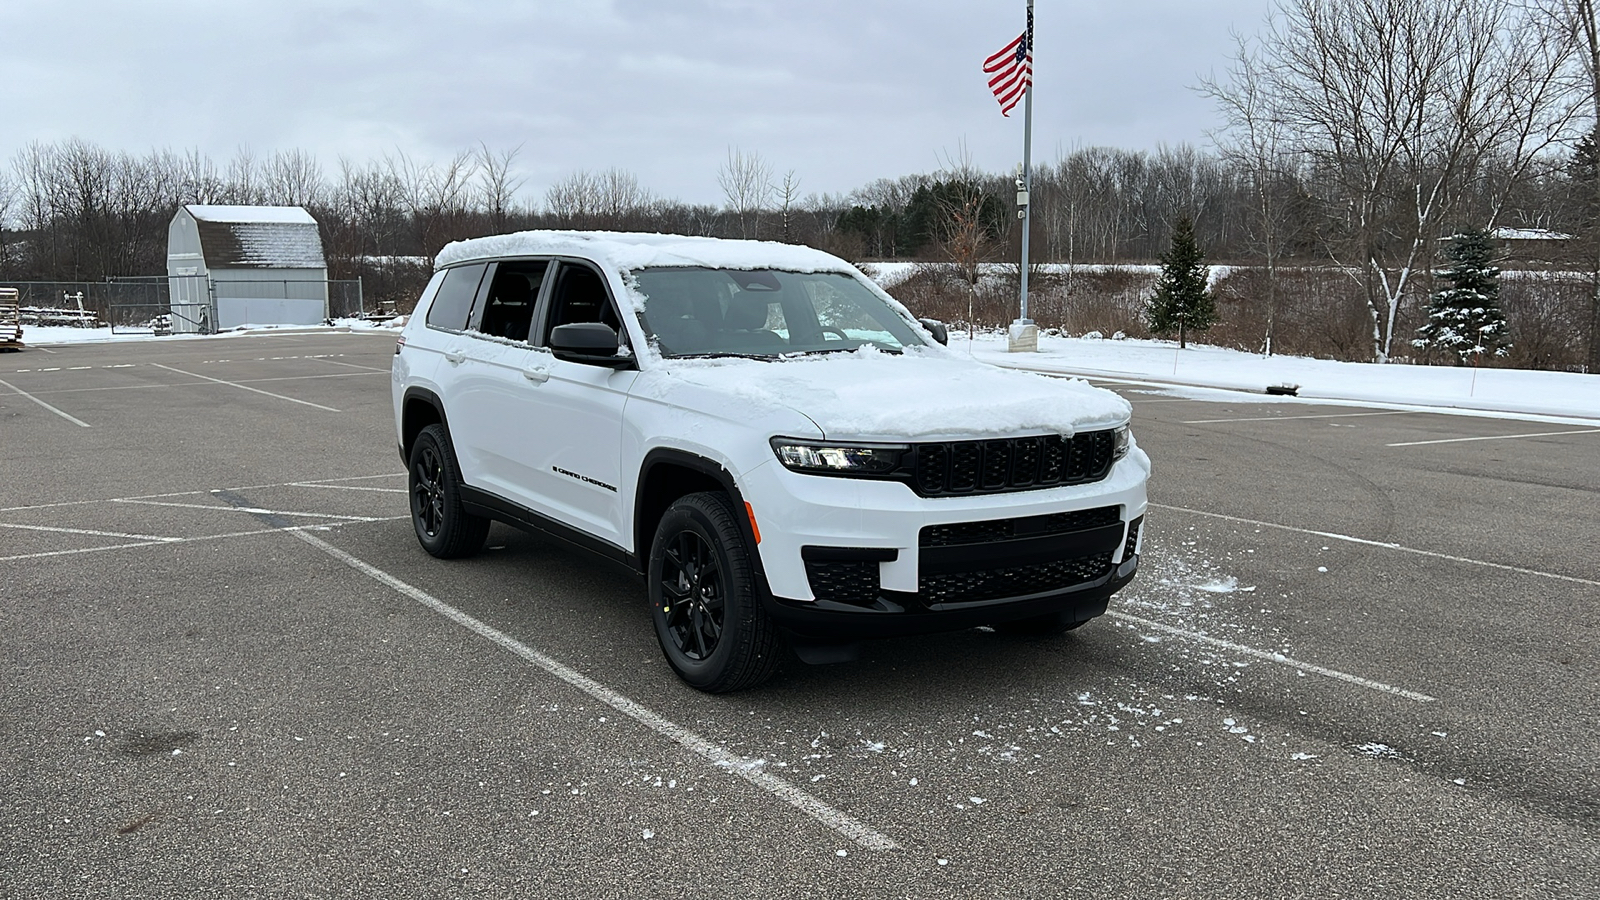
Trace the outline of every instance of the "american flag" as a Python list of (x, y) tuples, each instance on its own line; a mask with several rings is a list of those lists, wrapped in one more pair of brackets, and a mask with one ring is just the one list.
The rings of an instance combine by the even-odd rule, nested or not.
[(1008, 116), (1010, 111), (1022, 99), (1031, 83), (1031, 75), (1033, 40), (1033, 10), (1029, 7), (1026, 31), (1001, 50), (987, 59), (983, 66), (983, 71), (991, 75), (989, 85), (1001, 106), (1003, 115)]

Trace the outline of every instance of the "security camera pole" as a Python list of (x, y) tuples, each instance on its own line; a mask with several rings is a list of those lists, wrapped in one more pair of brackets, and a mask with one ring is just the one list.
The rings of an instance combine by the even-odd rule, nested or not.
[(1025, 104), (1025, 129), (1023, 162), (1016, 182), (1017, 190), (1018, 218), (1022, 220), (1020, 275), (1020, 317), (1010, 325), (1008, 336), (1008, 349), (1012, 352), (1033, 352), (1037, 350), (1038, 328), (1028, 315), (1029, 246), (1031, 225), (1031, 156), (1032, 102), (1033, 0), (1029, 0), (1026, 29), (1020, 36), (985, 61), (983, 71), (991, 75), (989, 84), (1002, 108), (1002, 114), (1007, 116), (1020, 99)]

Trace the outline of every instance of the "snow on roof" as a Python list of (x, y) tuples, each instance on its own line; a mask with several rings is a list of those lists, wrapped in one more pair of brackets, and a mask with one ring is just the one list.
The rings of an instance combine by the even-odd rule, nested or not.
[(1493, 238), (1500, 240), (1573, 240), (1572, 235), (1541, 228), (1526, 228), (1496, 227), (1491, 233)]
[(653, 233), (554, 231), (527, 231), (454, 242), (442, 249), (435, 263), (440, 268), (465, 261), (520, 256), (570, 255), (590, 259), (608, 268), (627, 271), (654, 266), (699, 266), (744, 270), (776, 269), (799, 272), (853, 272), (850, 264), (829, 254), (806, 247), (765, 241), (735, 240)]
[(244, 206), (222, 205), (188, 205), (184, 208), (198, 221), (227, 223), (296, 224), (316, 224), (315, 219), (304, 208), (296, 206)]
[(212, 268), (322, 269), (326, 266), (317, 221), (302, 207), (212, 206), (190, 205), (183, 208), (195, 219), (206, 266)]

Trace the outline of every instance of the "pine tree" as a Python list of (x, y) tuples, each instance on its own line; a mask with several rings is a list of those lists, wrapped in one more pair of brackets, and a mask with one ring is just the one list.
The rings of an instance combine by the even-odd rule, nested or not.
[(1430, 297), (1429, 321), (1418, 330), (1419, 337), (1411, 342), (1417, 348), (1452, 353), (1459, 365), (1483, 353), (1505, 356), (1513, 346), (1507, 338), (1507, 325), (1499, 303), (1499, 268), (1493, 265), (1495, 245), (1489, 232), (1479, 227), (1454, 235), (1444, 254), (1453, 263), (1449, 268), (1433, 272), (1434, 276), (1450, 284)]
[(1176, 222), (1169, 250), (1160, 257), (1163, 269), (1154, 293), (1147, 302), (1149, 326), (1155, 335), (1178, 331), (1180, 348), (1186, 346), (1187, 331), (1205, 331), (1217, 322), (1217, 314), (1213, 298), (1208, 289), (1208, 268), (1194, 235), (1192, 223), (1188, 217), (1182, 217)]

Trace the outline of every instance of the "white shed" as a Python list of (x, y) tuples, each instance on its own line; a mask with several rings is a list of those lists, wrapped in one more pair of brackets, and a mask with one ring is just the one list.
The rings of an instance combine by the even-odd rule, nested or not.
[(212, 331), (248, 324), (320, 325), (328, 317), (328, 279), (317, 221), (302, 207), (188, 205), (179, 209), (169, 226), (168, 268), (174, 332)]

